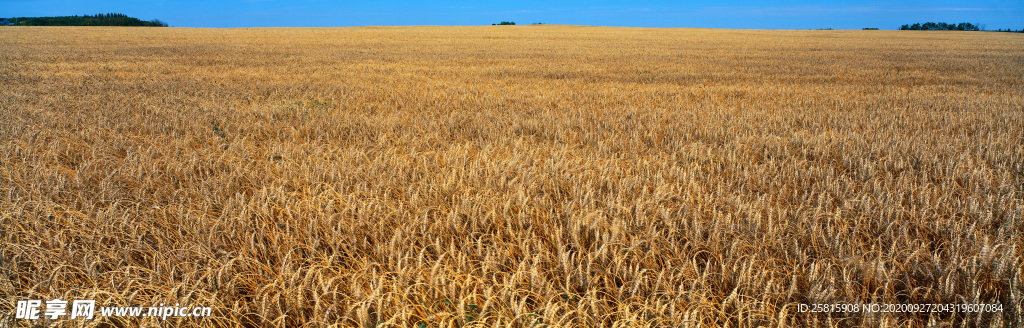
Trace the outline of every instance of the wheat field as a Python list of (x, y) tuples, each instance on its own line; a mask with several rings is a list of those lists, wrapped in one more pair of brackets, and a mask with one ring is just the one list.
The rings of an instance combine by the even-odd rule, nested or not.
[[(0, 29), (0, 326), (389, 327), (1021, 327), (1024, 320), (1024, 36), (1010, 33), (901, 31), (781, 31), (540, 26), (199, 29), (178, 28), (18, 27)], [(49, 321), (13, 319), (16, 300), (95, 299), (98, 305), (188, 304), (213, 308), (209, 318), (104, 318)], [(799, 306), (824, 303), (903, 304), (999, 304), (1001, 312), (802, 313)]]

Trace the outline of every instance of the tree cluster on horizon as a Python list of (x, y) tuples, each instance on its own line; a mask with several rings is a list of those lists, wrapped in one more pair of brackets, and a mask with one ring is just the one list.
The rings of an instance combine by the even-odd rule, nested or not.
[(981, 30), (977, 25), (970, 23), (963, 22), (958, 24), (954, 24), (941, 22), (937, 23), (933, 22), (928, 22), (923, 24), (919, 23), (915, 23), (911, 25), (905, 24), (901, 26), (900, 30), (949, 30), (972, 31), (977, 31)]
[(20, 26), (144, 26), (167, 27), (168, 24), (157, 19), (146, 21), (118, 13), (109, 13), (105, 14), (48, 17), (22, 17), (8, 18), (13, 25)]

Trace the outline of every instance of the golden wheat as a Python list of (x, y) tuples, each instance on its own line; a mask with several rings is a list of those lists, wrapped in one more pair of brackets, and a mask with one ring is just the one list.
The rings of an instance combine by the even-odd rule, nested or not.
[[(0, 27), (0, 293), (0, 325), (17, 326), (35, 323), (12, 318), (17, 299), (94, 299), (101, 305), (185, 304), (214, 307), (214, 317), (162, 320), (143, 318), (55, 322), (60, 326), (143, 325), (207, 326), (584, 327), (1004, 326), (1023, 323), (1024, 235), (1024, 38), (1008, 33), (875, 31), (762, 31), (537, 26), (238, 29)], [(999, 313), (801, 313), (798, 306), (811, 303), (998, 303), (1004, 307)]]

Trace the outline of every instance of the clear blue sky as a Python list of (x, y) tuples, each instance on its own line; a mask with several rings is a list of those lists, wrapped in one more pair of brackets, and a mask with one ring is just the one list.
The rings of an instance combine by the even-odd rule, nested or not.
[(429, 2), (418, 1), (238, 0), (160, 0), (156, 1), (0, 0), (0, 17), (35, 16), (59, 16), (117, 12), (146, 20), (159, 19), (177, 27), (236, 27), (410, 25), (487, 25), (505, 20), (523, 24), (535, 23), (616, 26), (733, 28), (740, 29), (813, 29), (818, 28), (859, 29), (865, 27), (896, 29), (903, 24), (918, 22), (968, 22), (984, 24), (988, 29), (1024, 29), (1024, 0), (934, 1), (746, 1), (724, 0), (680, 1), (638, 0), (634, 1), (463, 1), (453, 0)]

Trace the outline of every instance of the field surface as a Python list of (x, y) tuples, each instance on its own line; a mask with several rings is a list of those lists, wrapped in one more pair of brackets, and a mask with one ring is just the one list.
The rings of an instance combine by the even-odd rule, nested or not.
[[(58, 326), (401, 327), (830, 327), (1021, 326), (1024, 320), (1024, 36), (1010, 33), (899, 31), (779, 31), (617, 28), (565, 26), (486, 26), (241, 29), (2, 27), (0, 37), (0, 327), (49, 324), (13, 318), (17, 300), (96, 300), (98, 306), (154, 306), (162, 303), (212, 307), (209, 318), (100, 318), (56, 321)], [(881, 313), (800, 313), (801, 304), (998, 304), (1001, 312)]]

